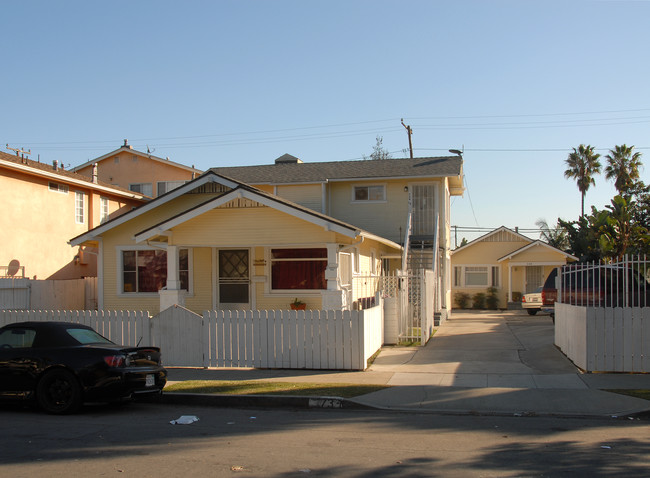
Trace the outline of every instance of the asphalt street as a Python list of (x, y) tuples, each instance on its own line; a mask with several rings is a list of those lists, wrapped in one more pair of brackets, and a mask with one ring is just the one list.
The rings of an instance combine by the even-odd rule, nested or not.
[[(13, 478), (115, 476), (141, 478), (191, 476), (220, 477), (240, 475), (254, 477), (324, 476), (341, 477), (511, 477), (532, 476), (563, 477), (650, 476), (650, 429), (647, 422), (627, 419), (585, 418), (455, 416), (377, 411), (243, 409), (144, 403), (132, 403), (120, 406), (102, 405), (86, 406), (78, 416), (51, 416), (31, 409), (12, 406), (0, 406), (0, 475)], [(183, 415), (199, 419), (186, 425), (171, 425)]]

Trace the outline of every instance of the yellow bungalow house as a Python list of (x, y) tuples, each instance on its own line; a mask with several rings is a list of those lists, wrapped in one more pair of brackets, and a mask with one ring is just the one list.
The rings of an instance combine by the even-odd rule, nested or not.
[(287, 309), (296, 298), (312, 309), (335, 309), (350, 308), (353, 302), (363, 298), (349, 293), (348, 285), (351, 266), (368, 273), (380, 274), (382, 256), (400, 256), (402, 248), (399, 244), (347, 223), (256, 188), (210, 171), (124, 215), (72, 239), (71, 244), (98, 248), (100, 265), (98, 291), (99, 309), (143, 309), (155, 313), (177, 303), (199, 313), (205, 310), (234, 309)]
[(462, 292), (471, 296), (479, 292), (486, 292), (489, 287), (497, 288), (500, 309), (504, 308), (516, 298), (526, 293), (533, 292), (542, 285), (551, 270), (577, 258), (551, 246), (543, 241), (531, 239), (506, 227), (501, 227), (451, 252), (451, 262), (453, 269), (452, 296)]
[(0, 217), (0, 229), (2, 233), (0, 244), (0, 277), (46, 279), (76, 279), (97, 276), (96, 252), (93, 248), (81, 247), (71, 248), (68, 241), (71, 235), (85, 232), (145, 202), (143, 195), (99, 181), (96, 175), (82, 176), (66, 170), (56, 161), (49, 165), (23, 157), (0, 152), (0, 202), (3, 207)]
[(404, 254), (398, 260), (383, 260), (383, 270), (407, 269), (431, 269), (435, 272), (438, 295), (435, 305), (436, 314), (444, 315), (449, 306), (451, 297), (450, 248), (450, 196), (463, 195), (463, 161), (460, 155), (440, 157), (402, 158), (379, 160), (318, 162), (314, 163), (304, 162), (288, 153), (275, 160), (274, 164), (211, 168), (212, 172), (252, 185), (262, 190), (363, 229), (404, 247)]
[(193, 179), (203, 172), (195, 168), (171, 161), (167, 158), (161, 158), (154, 155), (136, 150), (124, 139), (124, 144), (119, 148), (71, 169), (71, 171), (91, 178), (93, 170), (100, 181), (133, 191), (152, 198), (163, 194)]

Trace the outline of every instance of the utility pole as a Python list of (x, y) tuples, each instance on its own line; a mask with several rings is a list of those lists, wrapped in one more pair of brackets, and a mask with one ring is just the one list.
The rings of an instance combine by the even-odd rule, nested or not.
[(410, 158), (413, 159), (413, 155), (412, 138), (412, 130), (410, 125), (408, 125), (408, 126), (404, 124), (403, 117), (401, 120), (401, 124), (404, 126), (407, 131), (408, 135)]
[(15, 152), (16, 154), (16, 156), (20, 156), (22, 153), (22, 158), (26, 158), (25, 157), (24, 155), (27, 154), (27, 155), (31, 154), (31, 149), (29, 150), (25, 150), (21, 148), (15, 148), (9, 147), (8, 142), (6, 145), (6, 148)]

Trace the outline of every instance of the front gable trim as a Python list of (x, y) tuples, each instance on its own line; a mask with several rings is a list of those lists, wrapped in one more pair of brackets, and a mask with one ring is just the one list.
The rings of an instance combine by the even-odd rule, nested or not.
[(143, 231), (134, 236), (134, 240), (138, 243), (167, 232), (174, 227), (199, 216), (213, 209), (220, 207), (234, 199), (245, 198), (324, 228), (327, 231), (332, 231), (354, 239), (361, 231), (351, 226), (346, 226), (335, 222), (324, 217), (320, 217), (274, 199), (247, 189), (239, 187), (223, 195), (191, 209), (172, 218)]
[(89, 231), (70, 240), (69, 244), (73, 246), (81, 244), (89, 240), (94, 240), (102, 234), (128, 221), (175, 199), (180, 196), (189, 192), (205, 184), (214, 183), (218, 183), (233, 189), (240, 185), (233, 181), (211, 172), (208, 172), (189, 182), (163, 195), (158, 197), (143, 205), (131, 211), (109, 221)]
[(498, 259), (497, 262), (502, 262), (508, 260), (512, 260), (516, 256), (534, 247), (540, 246), (550, 250), (557, 253), (563, 254), (567, 258), (577, 261), (579, 259), (572, 255), (558, 249), (540, 240), (537, 240), (512, 252)]
[(523, 241), (531, 243), (535, 242), (534, 240), (510, 229), (504, 226), (502, 226), (468, 243), (463, 246), (451, 251), (452, 255), (472, 246), (480, 242), (483, 242), (487, 239), (497, 234), (502, 232), (506, 232)]

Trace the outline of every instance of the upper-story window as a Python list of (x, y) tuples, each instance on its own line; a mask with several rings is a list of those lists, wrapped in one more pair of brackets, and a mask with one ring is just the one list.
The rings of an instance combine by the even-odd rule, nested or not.
[(134, 192), (140, 193), (146, 196), (153, 197), (153, 194), (152, 183), (134, 183), (129, 185), (129, 190), (130, 190)]
[(100, 223), (104, 223), (104, 222), (108, 221), (110, 215), (109, 206), (109, 202), (108, 198), (102, 197), (100, 199)]
[(162, 181), (157, 183), (157, 196), (160, 196), (168, 192), (185, 184), (188, 181), (184, 181)]
[(85, 196), (83, 192), (75, 192), (75, 220), (77, 224), (83, 224), (85, 219)]
[(386, 193), (384, 185), (370, 185), (368, 186), (354, 186), (353, 191), (353, 201), (365, 202), (376, 201), (386, 201)]
[(49, 182), (48, 186), (50, 191), (53, 191), (62, 193), (67, 194), (68, 192), (68, 186), (66, 185), (53, 182)]

